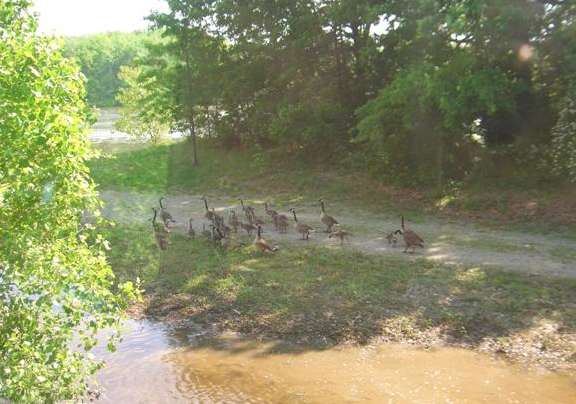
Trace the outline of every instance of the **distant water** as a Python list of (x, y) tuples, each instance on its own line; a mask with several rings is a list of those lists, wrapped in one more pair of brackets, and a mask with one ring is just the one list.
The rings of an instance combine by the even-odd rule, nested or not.
[[(120, 117), (118, 110), (114, 108), (109, 108), (107, 109), (100, 109), (97, 122), (93, 125), (91, 133), (89, 135), (89, 139), (94, 143), (110, 142), (119, 143), (130, 143), (141, 142), (135, 139), (128, 134), (118, 131), (114, 128), (114, 124)], [(178, 139), (184, 137), (183, 133), (175, 132), (168, 135), (167, 137), (171, 139)]]

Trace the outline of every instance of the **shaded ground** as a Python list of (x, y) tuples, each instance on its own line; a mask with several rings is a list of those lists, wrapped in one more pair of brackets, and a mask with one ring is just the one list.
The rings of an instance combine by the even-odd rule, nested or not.
[[(419, 223), (408, 225), (426, 240), (426, 249), (417, 251), (416, 256), (448, 264), (460, 264), (485, 268), (496, 268), (525, 273), (559, 277), (576, 278), (576, 242), (556, 237), (482, 229), (473, 225), (419, 218)], [(398, 228), (399, 220), (384, 214), (377, 215), (341, 205), (328, 207), (331, 214), (338, 218), (344, 228), (349, 230), (354, 234), (343, 247), (373, 254), (389, 254), (402, 255), (402, 240), (396, 248), (389, 246), (384, 237), (385, 233)], [(122, 224), (144, 224), (150, 219), (152, 206), (156, 206), (160, 194), (116, 191), (103, 191), (101, 195), (106, 203), (104, 215)], [(305, 244), (319, 245), (340, 248), (337, 241), (328, 239), (319, 220), (318, 206), (302, 205), (296, 201), (289, 207), (296, 207), (300, 221), (315, 227), (318, 231), (312, 235), (309, 242), (300, 241), (291, 227), (289, 234), (274, 233), (271, 225), (267, 226), (266, 237), (269, 241), (282, 245), (293, 246)], [(175, 228), (184, 231), (190, 218), (194, 218), (196, 230), (201, 230), (203, 224), (208, 224), (203, 218), (204, 208), (199, 195), (169, 195), (167, 201), (169, 210), (177, 221)], [(216, 197), (209, 200), (211, 205), (221, 212), (226, 212), (230, 209), (241, 211), (236, 197)], [(257, 207), (258, 215), (265, 217), (262, 201), (246, 201)], [(289, 206), (284, 206), (286, 212)]]
[[(237, 248), (226, 251), (201, 238), (193, 241), (183, 236), (188, 218), (193, 217), (197, 233), (202, 229), (204, 208), (198, 196), (170, 195), (167, 199), (168, 208), (177, 221), (169, 250), (162, 253), (157, 252), (150, 230), (151, 207), (156, 205), (159, 195), (152, 194), (106, 191), (101, 194), (106, 202), (104, 214), (119, 224), (109, 236), (112, 242), (112, 265), (120, 277), (142, 278), (147, 291), (146, 302), (133, 310), (164, 321), (179, 323), (190, 321), (211, 328), (236, 331), (256, 337), (269, 337), (309, 344), (321, 343), (328, 346), (350, 343), (400, 342), (423, 346), (452, 345), (501, 354), (518, 361), (546, 366), (551, 369), (572, 370), (576, 363), (576, 286), (574, 279), (574, 258), (558, 248), (570, 248), (570, 241), (518, 233), (483, 231), (472, 226), (453, 223), (421, 222), (411, 226), (429, 240), (427, 250), (413, 254), (402, 254), (402, 248), (388, 246), (379, 230), (395, 228), (393, 218), (361, 213), (339, 206), (330, 209), (355, 234), (353, 240), (342, 248), (322, 232), (316, 206), (298, 206), (300, 219), (319, 228), (309, 241), (301, 241), (293, 231), (281, 236), (267, 224), (264, 237), (281, 247), (281, 251), (273, 255), (256, 254), (249, 248), (252, 238), (242, 234), (236, 236)], [(210, 203), (221, 211), (235, 207), (234, 198), (211, 198)]]
[[(270, 337), (310, 344), (319, 341), (326, 347), (344, 343), (399, 342), (425, 346), (448, 344), (501, 354), (522, 362), (537, 363), (552, 369), (574, 369), (576, 357), (576, 261), (574, 233), (537, 227), (537, 232), (494, 230), (459, 219), (444, 219), (424, 213), (409, 202), (418, 195), (383, 198), (389, 191), (369, 188), (367, 182), (340, 175), (310, 173), (306, 167), (272, 171), (254, 156), (203, 150), (203, 164), (191, 171), (185, 147), (162, 146), (100, 160), (92, 166), (94, 175), (103, 188), (104, 214), (119, 224), (106, 235), (112, 241), (111, 263), (119, 279), (141, 278), (146, 289), (146, 302), (133, 311), (173, 323), (192, 321), (210, 329), (233, 330), (258, 338)], [(319, 229), (308, 242), (300, 241), (294, 231), (282, 236), (266, 226), (264, 237), (282, 248), (274, 255), (258, 255), (249, 246), (253, 237), (237, 236), (237, 249), (223, 250), (204, 240), (189, 240), (182, 235), (191, 216), (197, 233), (202, 229), (204, 208), (198, 196), (207, 192), (211, 205), (222, 211), (237, 207), (240, 195), (257, 208), (259, 216), (264, 216), (262, 194), (280, 211), (296, 207), (301, 220)], [(150, 230), (151, 208), (166, 191), (168, 208), (177, 221), (169, 250), (158, 252)], [(406, 214), (409, 225), (426, 239), (426, 249), (411, 256), (386, 244), (383, 233), (398, 228), (398, 210)], [(320, 195), (328, 201), (327, 210), (355, 235), (343, 248), (321, 231), (317, 199)]]

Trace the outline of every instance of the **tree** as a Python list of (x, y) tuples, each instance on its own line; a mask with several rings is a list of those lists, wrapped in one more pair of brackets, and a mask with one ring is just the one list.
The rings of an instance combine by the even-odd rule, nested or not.
[(576, 183), (576, 86), (573, 86), (570, 92), (566, 96), (561, 108), (559, 118), (552, 132), (552, 149), (553, 167), (556, 174), (563, 178), (567, 178), (572, 182)]
[(122, 84), (119, 74), (121, 67), (129, 64), (144, 47), (143, 42), (148, 39), (149, 33), (127, 33), (113, 32), (77, 37), (68, 37), (64, 39), (63, 53), (67, 57), (76, 61), (80, 66), (82, 73), (86, 76), (87, 97), (89, 103), (98, 107), (112, 107), (117, 105), (116, 96)]
[(214, 1), (210, 0), (169, 0), (170, 12), (153, 14), (150, 19), (168, 38), (172, 38), (173, 42), (165, 48), (166, 52), (175, 55), (181, 63), (176, 79), (175, 86), (179, 106), (175, 109), (178, 113), (178, 122), (180, 127), (185, 127), (189, 132), (189, 137), (192, 147), (192, 165), (198, 165), (197, 144), (197, 131), (198, 115), (208, 110), (207, 106), (215, 105), (218, 99), (217, 86), (214, 77), (217, 71), (220, 59), (221, 41), (216, 37), (211, 36), (207, 29), (207, 18), (211, 12)]
[[(287, 152), (328, 160), (349, 156), (348, 163), (360, 164), (378, 176), (396, 176), (404, 182), (430, 183), (441, 189), (447, 180), (464, 180), (481, 166), (497, 166), (496, 156), (503, 156), (503, 161), (514, 161), (528, 151), (547, 157), (552, 138), (551, 130), (574, 74), (576, 10), (572, 3), (549, 0), (417, 0), (413, 1), (387, 0), (168, 0), (170, 12), (152, 15), (153, 22), (175, 41), (164, 49), (176, 60), (176, 75), (168, 75), (174, 82), (174, 107), (179, 121), (190, 133), (191, 144), (196, 140), (198, 125), (209, 121), (207, 111), (217, 111), (216, 136), (223, 144), (282, 148)], [(159, 70), (155, 76), (164, 81)]]
[[(116, 325), (128, 300), (136, 296), (132, 283), (116, 285), (104, 254), (108, 243), (88, 225), (81, 227), (83, 212), (97, 212), (99, 204), (85, 162), (90, 152), (87, 136), (89, 111), (84, 101), (85, 93), (80, 72), (60, 52), (52, 40), (36, 36), (36, 20), (28, 12), (29, 0), (0, 0), (0, 134), (2, 143), (0, 158), (0, 396), (16, 402), (52, 402), (74, 398), (86, 391), (86, 377), (98, 368), (98, 364), (88, 359), (83, 350), (91, 348), (95, 343), (94, 335), (100, 328)], [(76, 340), (82, 349), (76, 349)]]
[(145, 42), (145, 50), (127, 66), (123, 66), (120, 70), (119, 76), (124, 86), (118, 91), (117, 100), (122, 106), (120, 120), (116, 122), (116, 127), (120, 130), (141, 139), (146, 139), (156, 143), (161, 140), (162, 136), (176, 127), (177, 115), (177, 97), (178, 89), (175, 82), (178, 69), (178, 61), (173, 58), (170, 53), (165, 51), (169, 44), (158, 35), (151, 35), (149, 40)]

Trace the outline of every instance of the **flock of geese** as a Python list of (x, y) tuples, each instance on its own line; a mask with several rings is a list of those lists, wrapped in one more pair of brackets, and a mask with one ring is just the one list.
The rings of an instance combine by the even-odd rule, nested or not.
[[(264, 217), (258, 216), (255, 208), (244, 203), (244, 199), (239, 199), (240, 204), (245, 220), (240, 219), (236, 209), (228, 209), (226, 216), (218, 213), (214, 208), (210, 208), (206, 197), (201, 197), (205, 210), (204, 218), (209, 222), (208, 228), (203, 223), (202, 236), (216, 243), (226, 246), (230, 245), (232, 234), (245, 231), (249, 237), (256, 233), (253, 244), (260, 252), (274, 252), (278, 250), (278, 246), (273, 246), (261, 236), (263, 227), (267, 222)], [(283, 214), (269, 207), (269, 203), (264, 203), (264, 211), (275, 230), (280, 233), (287, 233), (290, 226), (290, 221), (293, 220), (293, 227), (302, 240), (308, 240), (315, 228), (299, 220), (295, 208), (290, 208), (289, 213)], [(153, 207), (152, 226), (157, 245), (162, 250), (166, 250), (170, 242), (170, 226), (177, 223), (165, 206), (165, 196), (159, 199), (159, 208)], [(397, 246), (398, 236), (402, 236), (405, 246), (404, 253), (410, 249), (415, 252), (416, 247), (424, 248), (424, 240), (413, 230), (406, 228), (404, 221), (404, 216), (401, 216), (401, 228), (387, 233), (386, 238), (390, 245)], [(319, 199), (320, 222), (325, 226), (325, 232), (329, 234), (329, 238), (339, 239), (341, 245), (353, 234), (342, 228), (339, 222), (332, 216), (326, 213), (325, 200)], [(193, 218), (189, 218), (187, 234), (190, 238), (196, 238), (196, 232), (193, 226)]]

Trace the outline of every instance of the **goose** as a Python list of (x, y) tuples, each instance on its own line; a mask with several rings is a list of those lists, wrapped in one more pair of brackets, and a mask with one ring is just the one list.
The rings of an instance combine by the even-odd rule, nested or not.
[(348, 237), (352, 236), (352, 232), (351, 234), (350, 232), (337, 227), (337, 228), (330, 233), (329, 238), (339, 238), (340, 240), (340, 245), (343, 245), (345, 239)]
[(279, 233), (286, 233), (287, 231), (289, 220), (287, 216), (282, 214), (278, 214), (273, 217), (274, 225), (276, 229)]
[(215, 213), (214, 210), (210, 210), (208, 204), (208, 202), (205, 196), (203, 196), (199, 199), (203, 200), (205, 208), (205, 218), (210, 221), (214, 221), (214, 217)]
[(262, 218), (252, 214), (249, 219), (249, 222), (254, 225), (258, 226), (259, 225), (263, 226), (265, 223), (265, 222)]
[(268, 202), (265, 202), (265, 213), (273, 219), (274, 217), (278, 215), (278, 213), (276, 210), (272, 209), (269, 208)]
[(405, 244), (404, 253), (407, 253), (409, 248), (412, 248), (412, 252), (415, 252), (415, 248), (418, 247), (424, 248), (424, 241), (417, 233), (412, 230), (405, 228), (404, 217), (402, 214), (401, 219), (401, 227), (400, 234), (402, 234)]
[(251, 236), (253, 231), (256, 230), (257, 230), (257, 228), (254, 224), (248, 223), (242, 223), (241, 221), (240, 226), (241, 228), (245, 230), (248, 234), (250, 236)]
[(161, 250), (166, 250), (169, 243), (169, 230), (167, 230), (164, 224), (157, 223), (156, 219), (157, 219), (158, 212), (156, 208), (152, 208), (153, 212), (152, 225), (155, 238), (156, 242), (158, 246)]
[(212, 241), (216, 242), (217, 243), (221, 243), (225, 238), (224, 234), (221, 231), (218, 227), (213, 224), (211, 226), (211, 235)]
[(293, 215), (295, 224), (294, 225), (296, 231), (302, 235), (302, 240), (308, 240), (310, 232), (315, 230), (310, 226), (308, 225), (303, 223), (299, 223), (297, 217), (296, 212), (294, 208), (291, 208), (290, 211)]
[(174, 223), (175, 225), (176, 221), (173, 218), (171, 214), (167, 211), (165, 206), (164, 206), (163, 202), (165, 199), (165, 197), (161, 197), (159, 200), (160, 210), (161, 208), (161, 214), (160, 212), (161, 219), (168, 228), (170, 222)]
[(244, 203), (243, 199), (240, 198), (239, 200), (241, 204), (242, 209), (245, 214), (247, 220), (252, 223), (252, 221), (255, 215), (255, 209), (252, 207), (244, 204)]
[(323, 224), (327, 226), (326, 231), (328, 233), (332, 232), (332, 227), (340, 223), (333, 217), (325, 213), (325, 203), (323, 199), (319, 200), (321, 207), (321, 212), (320, 219)]
[(257, 235), (253, 243), (253, 244), (259, 251), (264, 252), (268, 251), (271, 252), (275, 252), (279, 249), (278, 248), (277, 246), (272, 247), (266, 240), (261, 237), (262, 229), (262, 228), (259, 224), (257, 227)]
[(238, 219), (236, 215), (236, 211), (235, 210), (231, 210), (230, 212), (229, 225), (232, 226), (233, 229), (236, 234), (238, 230), (239, 225), (240, 227), (240, 222)]

